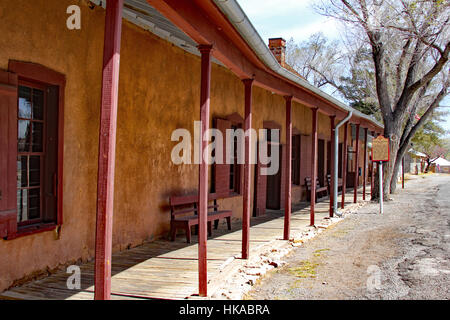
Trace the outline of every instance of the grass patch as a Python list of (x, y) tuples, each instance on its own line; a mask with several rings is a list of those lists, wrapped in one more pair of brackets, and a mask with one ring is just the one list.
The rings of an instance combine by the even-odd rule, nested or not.
[(288, 270), (290, 274), (294, 275), (296, 277), (304, 279), (307, 278), (315, 278), (316, 276), (316, 269), (319, 264), (319, 263), (314, 262), (305, 260), (300, 262), (298, 267), (289, 268)]
[(322, 253), (331, 250), (327, 248), (324, 249), (319, 249), (315, 251), (314, 251), (313, 255), (316, 257), (320, 257)]
[(329, 235), (332, 237), (336, 237), (338, 238), (343, 237), (349, 233), (349, 230), (335, 230), (334, 232)]

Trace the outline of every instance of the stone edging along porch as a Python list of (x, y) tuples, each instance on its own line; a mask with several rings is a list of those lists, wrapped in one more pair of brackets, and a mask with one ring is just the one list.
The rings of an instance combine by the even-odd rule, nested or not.
[[(282, 240), (283, 216), (278, 217), (265, 223), (256, 226), (252, 226), (251, 232), (258, 228), (273, 227), (280, 230), (279, 237), (275, 237), (271, 240), (258, 245), (252, 244), (250, 251), (250, 258), (247, 260), (242, 260), (239, 255), (229, 258), (219, 267), (216, 275), (210, 279), (208, 286), (209, 293), (207, 298), (202, 298), (195, 296), (191, 296), (190, 299), (219, 299), (241, 300), (252, 287), (258, 279), (260, 279), (269, 271), (285, 264), (282, 259), (293, 250), (313, 238), (326, 229), (338, 223), (344, 219), (346, 215), (356, 212), (360, 208), (370, 202), (370, 200), (362, 200), (362, 196), (361, 191), (358, 191), (358, 203), (346, 203), (345, 209), (339, 209), (343, 214), (341, 218), (337, 217), (329, 218), (329, 198), (316, 204), (316, 226), (309, 226), (309, 206), (300, 209), (294, 207), (291, 220), (291, 237), (289, 241)], [(353, 199), (353, 190), (349, 190), (347, 198)], [(368, 191), (370, 195), (370, 185)], [(235, 232), (240, 234), (240, 230)], [(281, 210), (279, 212), (285, 212)]]

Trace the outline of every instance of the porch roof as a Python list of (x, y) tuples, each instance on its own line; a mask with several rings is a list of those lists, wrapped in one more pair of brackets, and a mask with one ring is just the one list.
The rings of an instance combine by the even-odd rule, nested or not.
[[(281, 66), (271, 52), (236, 0), (214, 0), (212, 1), (194, 1), (194, 6), (203, 7), (207, 13), (211, 13), (211, 19), (208, 23), (214, 22), (217, 30), (231, 39), (227, 45), (234, 45), (253, 66), (266, 72), (289, 84), (273, 84), (278, 79), (268, 78), (266, 74), (254, 74), (244, 65), (237, 64), (230, 65), (227, 61), (226, 53), (222, 53), (213, 58), (213, 62), (227, 66), (241, 78), (245, 78), (244, 73), (250, 73), (261, 86), (274, 91), (295, 91), (289, 86), (293, 84), (301, 89), (311, 96), (304, 101), (293, 93), (294, 98), (308, 106), (318, 107), (324, 113), (337, 115), (338, 119), (343, 117), (351, 110), (353, 114), (351, 121), (370, 126), (372, 130), (381, 130), (384, 126), (375, 119), (347, 105), (312, 85), (305, 80)], [(170, 20), (156, 8), (148, 3), (155, 2), (151, 0), (124, 0), (123, 17), (138, 26), (153, 33), (192, 54), (199, 55), (197, 45), (202, 44), (197, 40), (207, 38), (202, 35), (195, 37), (191, 31), (178, 26), (185, 23), (182, 12), (176, 14), (180, 16), (176, 24)], [(162, 13), (166, 14), (174, 8), (173, 1), (163, 1), (162, 7), (169, 8)], [(106, 0), (89, 0), (94, 3), (106, 7)], [(228, 28), (222, 28), (224, 24), (216, 23), (221, 19), (226, 21)], [(235, 34), (230, 34), (231, 28)], [(236, 40), (236, 34), (241, 38)], [(263, 81), (258, 79), (264, 77)], [(200, 34), (199, 30), (194, 31)], [(175, 2), (175, 6), (180, 4)], [(213, 15), (211, 10), (215, 11)]]
[[(201, 56), (197, 48), (198, 44), (185, 33), (159, 12), (145, 0), (124, 0), (123, 18), (141, 28), (154, 34), (159, 37), (192, 54), (199, 56)], [(93, 3), (106, 9), (106, 0), (89, 0)], [(212, 62), (222, 65), (222, 63), (213, 57)]]

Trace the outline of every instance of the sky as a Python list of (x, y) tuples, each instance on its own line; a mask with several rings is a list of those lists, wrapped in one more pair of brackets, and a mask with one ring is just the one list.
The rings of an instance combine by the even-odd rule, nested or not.
[[(322, 16), (313, 9), (312, 4), (318, 0), (268, 0), (264, 1), (258, 0), (237, 0), (248, 17), (264, 41), (267, 43), (269, 38), (283, 37), (286, 41), (292, 37), (296, 43), (307, 39), (313, 34), (320, 31), (328, 38), (339, 40), (343, 27), (337, 22), (332, 19)], [(448, 136), (450, 137), (450, 114), (444, 119), (447, 121), (442, 124), (449, 132)], [(450, 97), (447, 97), (440, 105), (450, 106)], [(450, 108), (446, 109), (450, 112)]]
[(321, 30), (328, 38), (339, 38), (339, 26), (335, 21), (322, 16), (316, 13), (311, 5), (315, 0), (269, 0), (265, 1), (257, 0), (237, 0), (263, 39), (268, 43), (268, 38), (278, 37), (282, 37), (288, 41), (292, 36), (296, 42), (307, 39), (311, 35)]

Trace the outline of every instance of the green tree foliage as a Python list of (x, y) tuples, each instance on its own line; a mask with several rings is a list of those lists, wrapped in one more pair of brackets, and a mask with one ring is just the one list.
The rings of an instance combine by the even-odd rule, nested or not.
[(448, 137), (443, 139), (443, 147), (445, 148), (446, 152), (444, 156), (446, 159), (450, 159), (450, 137)]
[(444, 141), (443, 136), (446, 132), (444, 128), (439, 124), (439, 119), (433, 118), (425, 123), (421, 129), (419, 129), (411, 141), (413, 146), (415, 150), (427, 154), (431, 154), (433, 149), (437, 146), (442, 148), (444, 145)]

